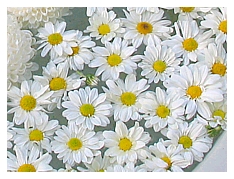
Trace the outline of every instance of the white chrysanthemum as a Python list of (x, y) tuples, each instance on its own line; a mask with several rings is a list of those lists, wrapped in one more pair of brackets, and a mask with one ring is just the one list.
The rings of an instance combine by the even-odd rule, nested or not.
[(14, 148), (16, 155), (13, 154), (9, 152), (6, 154), (8, 155), (7, 162), (7, 171), (14, 172), (51, 172), (54, 170), (53, 169), (49, 164), (51, 161), (52, 160), (52, 156), (47, 153), (46, 154), (40, 155), (39, 151), (34, 148), (31, 149), (33, 150), (25, 150), (24, 148), (20, 148), (17, 146), (14, 147)]
[(61, 56), (65, 53), (71, 55), (73, 52), (72, 47), (78, 46), (76, 45), (75, 39), (76, 35), (76, 31), (74, 30), (65, 31), (66, 26), (66, 22), (60, 22), (60, 24), (57, 20), (55, 24), (51, 22), (49, 22), (45, 23), (45, 26), (38, 29), (39, 34), (38, 32), (37, 36), (42, 40), (37, 41), (37, 44), (41, 44), (40, 45), (37, 50), (42, 49), (41, 54), (42, 58), (46, 56), (49, 51), (50, 53), (51, 60), (59, 56)]
[(8, 13), (10, 13), (16, 16), (18, 21), (23, 24), (23, 27), (26, 28), (31, 28), (35, 29), (45, 25), (44, 24), (50, 21), (50, 22), (55, 23), (56, 20), (62, 20), (62, 16), (66, 16), (71, 14), (68, 7), (8, 7), (7, 9)]
[(191, 164), (192, 164), (194, 160), (200, 162), (203, 160), (204, 154), (208, 152), (212, 146), (212, 139), (208, 137), (207, 132), (207, 130), (203, 124), (197, 122), (196, 118), (194, 121), (188, 124), (187, 122), (186, 122), (179, 124), (179, 128), (177, 129), (168, 128), (168, 131), (167, 136), (169, 140), (164, 142), (175, 145), (182, 145), (183, 147), (183, 151), (181, 151), (181, 153), (187, 161)]
[(146, 169), (141, 167), (142, 166), (137, 166), (133, 163), (131, 162), (129, 162), (123, 166), (119, 164), (109, 166), (107, 169), (107, 172), (147, 172), (147, 170)]
[(88, 128), (89, 130), (93, 130), (95, 125), (96, 126), (102, 126), (104, 127), (111, 122), (110, 121), (108, 117), (111, 115), (111, 111), (112, 105), (107, 101), (106, 100), (106, 94), (104, 93), (98, 94), (98, 89), (96, 88), (91, 89), (88, 85), (85, 89), (81, 88), (79, 90), (75, 90), (68, 93), (69, 99), (69, 100), (62, 103), (62, 106), (67, 109), (63, 111), (62, 115), (70, 122), (75, 122), (76, 125), (81, 125), (85, 128)]
[(121, 36), (125, 31), (124, 27), (123, 29), (121, 20), (116, 18), (116, 15), (114, 11), (109, 11), (108, 13), (106, 9), (105, 9), (101, 12), (99, 11), (96, 13), (91, 17), (89, 19), (90, 26), (87, 27), (86, 30), (83, 31), (86, 33), (90, 33), (91, 38), (92, 37), (95, 37), (97, 41), (98, 40), (101, 39), (101, 42), (104, 44), (109, 41), (110, 41), (115, 37)]
[(107, 100), (108, 100), (113, 103), (112, 106), (113, 106), (114, 114), (114, 120), (116, 121), (120, 120), (124, 122), (126, 122), (130, 120), (130, 119), (139, 121), (141, 120), (141, 116), (139, 113), (140, 107), (141, 109), (141, 104), (139, 100), (144, 97), (143, 92), (149, 88), (149, 85), (147, 85), (147, 80), (145, 79), (141, 79), (138, 81), (136, 81), (136, 77), (134, 74), (126, 75), (125, 82), (121, 79), (115, 80), (117, 81), (109, 80), (106, 81), (106, 85), (108, 86), (109, 90), (103, 86), (103, 90), (106, 92), (107, 96)]
[(11, 141), (13, 141), (13, 137), (15, 136), (15, 133), (12, 129), (12, 128), (14, 125), (14, 123), (9, 121), (7, 121), (7, 148), (12, 148), (13, 145), (12, 145)]
[(76, 33), (75, 42), (76, 42), (76, 46), (72, 47), (72, 49), (73, 53), (69, 55), (70, 54), (65, 54), (62, 56), (55, 59), (51, 59), (57, 64), (63, 62), (67, 62), (70, 68), (71, 69), (75, 71), (84, 69), (84, 64), (89, 64), (91, 59), (93, 59), (93, 55), (89, 48), (91, 48), (95, 46), (95, 42), (91, 41), (91, 37), (87, 36), (83, 36), (83, 35), (82, 31), (78, 31), (77, 29)]
[(158, 13), (159, 12), (159, 8), (157, 7), (127, 7), (127, 10), (130, 11), (134, 11), (138, 14), (141, 14), (145, 12), (146, 11), (148, 11), (154, 13)]
[(209, 111), (207, 103), (214, 102), (219, 102), (223, 100), (223, 91), (221, 90), (222, 84), (220, 81), (220, 76), (216, 74), (210, 74), (207, 65), (199, 66), (195, 64), (192, 64), (188, 66), (182, 66), (180, 69), (180, 74), (173, 74), (169, 80), (163, 85), (167, 87), (167, 92), (173, 95), (177, 95), (181, 98), (185, 100), (185, 114), (187, 119), (191, 118), (198, 112), (201, 116), (205, 117), (209, 116), (207, 112)]
[(53, 93), (52, 91), (48, 92), (48, 85), (43, 87), (39, 82), (33, 81), (29, 80), (31, 81), (23, 81), (20, 88), (18, 88), (14, 86), (11, 87), (7, 94), (7, 95), (10, 100), (11, 101), (7, 104), (12, 107), (9, 111), (8, 109), (8, 114), (14, 113), (13, 122), (18, 125), (19, 125), (25, 122), (29, 122), (31, 124), (35, 123), (39, 125), (43, 123), (43, 119), (40, 114), (46, 112), (44, 108), (45, 107), (52, 102), (49, 99)]
[(91, 131), (80, 126), (79, 127), (75, 125), (68, 125), (68, 127), (67, 127), (63, 125), (61, 130), (60, 129), (55, 132), (57, 136), (54, 137), (55, 140), (51, 142), (52, 146), (52, 150), (57, 154), (57, 158), (64, 161), (62, 163), (66, 163), (72, 166), (76, 163), (78, 164), (82, 162), (90, 164), (92, 161), (94, 156), (100, 155), (101, 151), (99, 150), (103, 147), (104, 143), (103, 141), (99, 141), (99, 138), (96, 136), (94, 131)]
[(177, 21), (179, 22), (175, 22), (175, 30), (176, 34), (168, 39), (162, 42), (163, 45), (167, 45), (172, 48), (172, 49), (176, 54), (177, 58), (182, 56), (184, 60), (184, 65), (188, 65), (189, 61), (196, 62), (201, 59), (204, 58), (203, 50), (206, 48), (209, 43), (213, 42), (213, 39), (211, 38), (212, 34), (211, 30), (205, 32), (199, 28), (196, 21)]
[(43, 148), (44, 149), (48, 152), (51, 153), (51, 145), (50, 143), (52, 139), (53, 141), (53, 135), (55, 131), (59, 128), (58, 120), (48, 120), (48, 115), (44, 114), (40, 116), (43, 118), (43, 123), (39, 125), (33, 124), (35, 125), (30, 125), (29, 123), (25, 123), (24, 126), (24, 128), (13, 128), (13, 129), (16, 133), (16, 135), (14, 137), (14, 143), (18, 146), (25, 149), (30, 150), (32, 150), (33, 147), (37, 149), (38, 151), (43, 152)]
[[(168, 20), (163, 20), (162, 21), (164, 12), (161, 8), (158, 13), (152, 13), (148, 11), (146, 11), (141, 14), (137, 14), (136, 11), (131, 11), (128, 13), (127, 11), (123, 10), (125, 14), (126, 18), (122, 18), (123, 23), (126, 27), (126, 32), (124, 35), (124, 39), (130, 40), (134, 47), (138, 48), (143, 42), (146, 45), (150, 45), (148, 44), (155, 45), (160, 44), (161, 40), (167, 38), (172, 31), (172, 27), (167, 27), (172, 23)], [(150, 44), (153, 43), (155, 44)]]
[(112, 157), (116, 160), (118, 164), (121, 164), (131, 162), (136, 163), (137, 159), (141, 157), (141, 153), (144, 153), (144, 148), (146, 144), (151, 140), (150, 135), (146, 132), (144, 132), (144, 128), (140, 126), (138, 122), (135, 122), (135, 125), (129, 129), (127, 129), (126, 125), (121, 121), (117, 121), (116, 123), (115, 132), (113, 131), (104, 131), (103, 133), (105, 145), (108, 149), (105, 151), (105, 155)]
[(210, 29), (212, 30), (213, 34), (216, 34), (215, 41), (217, 44), (222, 44), (227, 41), (227, 8), (225, 7), (222, 8), (218, 8), (220, 9), (210, 11), (210, 14), (207, 14), (204, 18), (206, 19), (203, 21), (201, 21), (201, 28)]
[(95, 75), (98, 76), (102, 74), (102, 81), (105, 81), (109, 79), (113, 80), (117, 80), (118, 79), (121, 72), (128, 74), (134, 73), (134, 72), (137, 68), (137, 64), (134, 62), (137, 61), (138, 56), (130, 56), (137, 50), (132, 46), (128, 46), (128, 42), (118, 37), (116, 37), (113, 41), (112, 43), (108, 42), (105, 43), (105, 47), (94, 47), (93, 50), (95, 53), (95, 58), (90, 62), (89, 67), (94, 68), (98, 67), (98, 68)]
[(139, 102), (141, 103), (141, 107), (140, 112), (141, 112), (146, 115), (142, 117), (146, 120), (145, 125), (145, 127), (148, 128), (153, 127), (154, 131), (157, 132), (163, 129), (168, 126), (171, 127), (177, 128), (177, 122), (182, 122), (184, 113), (184, 100), (173, 95), (173, 96), (166, 94), (166, 92), (159, 87), (156, 87), (155, 92), (155, 93), (148, 91), (146, 92), (145, 97), (140, 99)]
[(13, 84), (20, 83), (25, 80), (29, 80), (32, 76), (32, 71), (34, 71), (38, 70), (38, 65), (34, 62), (30, 62), (30, 61), (35, 54), (35, 49), (31, 47), (35, 41), (35, 40), (32, 36), (31, 32), (27, 30), (21, 30), (21, 26), (17, 21), (15, 16), (7, 14), (7, 19), (7, 83), (8, 91), (12, 85)]
[(186, 168), (190, 163), (181, 155), (181, 151), (183, 150), (183, 146), (181, 145), (170, 145), (167, 147), (161, 142), (157, 142), (159, 143), (154, 143), (154, 145), (150, 145), (149, 148), (149, 149), (152, 153), (153, 154), (151, 158), (145, 160), (144, 163), (146, 167), (149, 171), (156, 172), (171, 172), (169, 171), (176, 172), (183, 172), (182, 168)]
[(53, 95), (51, 97), (51, 101), (52, 103), (48, 105), (48, 110), (52, 111), (56, 106), (59, 109), (61, 109), (61, 100), (67, 100), (67, 93), (70, 91), (78, 88), (83, 84), (85, 79), (81, 78), (81, 80), (79, 74), (74, 73), (69, 76), (68, 77), (69, 68), (67, 63), (61, 63), (56, 66), (51, 60), (47, 65), (46, 67), (42, 67), (43, 69), (42, 76), (33, 75), (34, 80), (39, 82), (44, 86), (49, 86), (49, 91), (53, 91)]
[(164, 81), (169, 78), (172, 74), (177, 72), (179, 68), (178, 66), (180, 63), (181, 59), (176, 58), (175, 54), (171, 49), (166, 47), (166, 46), (157, 45), (157, 46), (152, 45), (148, 45), (147, 47), (146, 45), (146, 50), (144, 52), (144, 56), (142, 56), (142, 61), (137, 65), (142, 68), (142, 70), (141, 75), (146, 77), (147, 78), (149, 83), (154, 82), (154, 83), (158, 83), (160, 79), (160, 81)]
[(107, 9), (110, 10), (114, 8), (112, 7), (87, 7), (86, 11), (86, 15), (90, 17), (91, 16), (93, 16), (93, 14), (98, 13), (105, 11), (107, 11)]

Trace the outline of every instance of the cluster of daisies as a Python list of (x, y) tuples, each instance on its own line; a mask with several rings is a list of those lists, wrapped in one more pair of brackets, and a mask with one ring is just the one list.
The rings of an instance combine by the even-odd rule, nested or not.
[[(7, 101), (8, 108), (7, 131), (7, 170), (14, 172), (37, 172), (41, 171), (78, 172), (181, 172), (195, 163), (203, 160), (205, 154), (211, 149), (214, 138), (226, 129), (227, 121), (227, 9), (222, 7), (205, 8), (195, 7), (176, 7), (172, 8), (150, 7), (129, 7), (121, 9), (125, 17), (121, 17), (114, 11), (120, 8), (106, 7), (92, 7), (86, 8), (86, 14), (89, 24), (83, 32), (77, 29), (66, 30), (67, 24), (63, 17), (71, 15), (73, 9), (78, 11), (82, 8), (45, 8), (20, 8), (12, 7), (7, 10)], [(60, 112), (67, 124), (61, 124), (61, 120), (51, 117), (56, 111)], [(61, 162), (63, 167), (57, 168), (52, 165), (53, 160)], [(40, 61), (46, 61), (46, 66), (39, 66)], [(87, 74), (86, 69), (92, 69), (95, 73)], [(43, 70), (41, 74), (34, 74), (39, 68)], [(41, 58), (34, 59), (37, 53)], [(142, 47), (143, 53), (139, 52)]]

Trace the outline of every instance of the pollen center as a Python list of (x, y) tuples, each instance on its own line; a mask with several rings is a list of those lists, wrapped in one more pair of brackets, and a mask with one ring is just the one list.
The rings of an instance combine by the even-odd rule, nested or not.
[(55, 33), (48, 36), (48, 41), (52, 46), (60, 44), (63, 40), (63, 38), (61, 34), (59, 33)]
[(201, 88), (198, 86), (190, 86), (187, 90), (186, 94), (192, 98), (193, 99), (197, 98), (201, 96), (202, 92)]
[(136, 95), (134, 93), (130, 92), (126, 92), (124, 93), (120, 96), (121, 102), (125, 105), (130, 106), (135, 104), (136, 100)]
[(187, 38), (189, 39), (186, 39), (182, 42), (183, 48), (187, 51), (191, 52), (197, 49), (198, 47), (198, 45), (197, 41), (192, 38)]
[(88, 117), (93, 116), (95, 112), (95, 107), (94, 109), (93, 105), (89, 104), (84, 104), (80, 106), (80, 111), (83, 116)]
[(158, 60), (154, 62), (153, 67), (154, 70), (160, 73), (164, 72), (166, 68), (167, 67), (165, 62), (161, 60)]
[(28, 111), (29, 111), (33, 110), (36, 106), (36, 100), (33, 96), (29, 95), (26, 95), (22, 97), (20, 101), (20, 106), (23, 110)]
[(119, 144), (119, 148), (124, 151), (130, 150), (132, 146), (132, 142), (127, 138), (122, 138), (121, 140), (120, 138)]
[(181, 136), (179, 139), (178, 143), (183, 145), (183, 148), (186, 149), (191, 147), (192, 145), (192, 139), (190, 137), (186, 136)]
[(18, 172), (36, 172), (36, 170), (34, 166), (30, 164), (25, 164), (21, 165), (18, 169)]
[(44, 136), (43, 137), (43, 132), (37, 129), (33, 130), (32, 130), (29, 135), (30, 142), (31, 141), (39, 141), (43, 140)]
[(227, 20), (223, 20), (225, 21), (221, 21), (219, 25), (218, 29), (224, 33), (227, 34)]
[(71, 138), (67, 143), (68, 147), (72, 150), (74, 151), (75, 150), (79, 150), (82, 146), (82, 142), (77, 138)]
[(108, 34), (109, 32), (110, 34), (110, 28), (108, 24), (103, 24), (99, 26), (98, 30), (99, 34), (104, 35)]
[(79, 46), (75, 46), (77, 47), (71, 47), (73, 52), (71, 55), (68, 56), (74, 56), (78, 54), (79, 52)]
[(226, 73), (226, 66), (224, 64), (220, 63), (214, 63), (212, 67), (211, 72), (214, 74), (218, 74), (222, 76), (224, 76)]
[(172, 166), (172, 162), (171, 162), (170, 158), (169, 158), (166, 156), (162, 157), (161, 159), (169, 165), (165, 168), (168, 169)]
[(222, 118), (223, 120), (225, 117), (226, 113), (223, 111), (219, 109), (217, 110), (215, 110), (212, 115), (213, 117), (218, 116)]
[(67, 83), (66, 85), (66, 81), (62, 78), (58, 77), (54, 78), (50, 81), (50, 82), (49, 86), (51, 90), (55, 91), (63, 89), (66, 89)]
[(119, 55), (113, 54), (111, 55), (107, 58), (108, 65), (109, 64), (111, 67), (119, 65), (122, 61), (122, 59)]
[(145, 35), (149, 33), (152, 33), (153, 29), (153, 27), (150, 23), (146, 22), (142, 22), (138, 23), (136, 28), (138, 31), (140, 33)]
[(191, 12), (196, 8), (194, 7), (181, 7), (179, 8), (183, 11), (181, 12)]
[(163, 105), (161, 105), (156, 109), (156, 113), (159, 117), (164, 118), (166, 118), (170, 113), (170, 112), (169, 108)]

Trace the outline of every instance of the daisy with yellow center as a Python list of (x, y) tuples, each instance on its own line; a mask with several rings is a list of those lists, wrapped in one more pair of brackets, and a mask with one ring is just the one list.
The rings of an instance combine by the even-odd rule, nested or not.
[(71, 123), (67, 126), (62, 125), (62, 129), (60, 129), (55, 132), (57, 136), (54, 137), (55, 140), (51, 142), (52, 148), (53, 151), (58, 154), (58, 159), (63, 160), (63, 163), (73, 166), (74, 166), (76, 162), (78, 164), (82, 162), (84, 163), (91, 164), (93, 158), (101, 153), (97, 151), (102, 148), (104, 144), (104, 142), (99, 140), (94, 131), (91, 131), (80, 126)]
[(143, 153), (145, 149), (144, 148), (145, 145), (150, 141), (150, 137), (148, 133), (144, 131), (143, 127), (140, 127), (138, 122), (135, 122), (135, 125), (129, 129), (127, 129), (126, 125), (121, 121), (117, 121), (119, 122), (116, 122), (115, 132), (113, 131), (104, 131), (103, 133), (105, 145), (108, 149), (105, 152), (106, 155), (114, 158), (114, 161), (117, 161), (118, 164), (120, 164), (131, 162), (135, 163), (137, 160), (140, 155), (141, 157), (141, 152)]

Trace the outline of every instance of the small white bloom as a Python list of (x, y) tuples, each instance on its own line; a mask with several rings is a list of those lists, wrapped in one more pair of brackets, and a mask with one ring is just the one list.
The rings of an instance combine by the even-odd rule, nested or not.
[(135, 166), (135, 164), (131, 162), (129, 162), (123, 166), (119, 164), (114, 165), (110, 166), (107, 168), (107, 172), (147, 172), (147, 170), (146, 169), (141, 167), (142, 166)]
[(130, 11), (134, 11), (138, 14), (141, 14), (145, 12), (146, 11), (148, 11), (154, 13), (158, 13), (159, 12), (159, 8), (157, 7), (127, 7), (127, 10)]
[(91, 16), (92, 16), (96, 13), (100, 13), (104, 11), (107, 11), (107, 9), (110, 10), (114, 8), (112, 7), (87, 7), (86, 11), (86, 15), (90, 17)]

